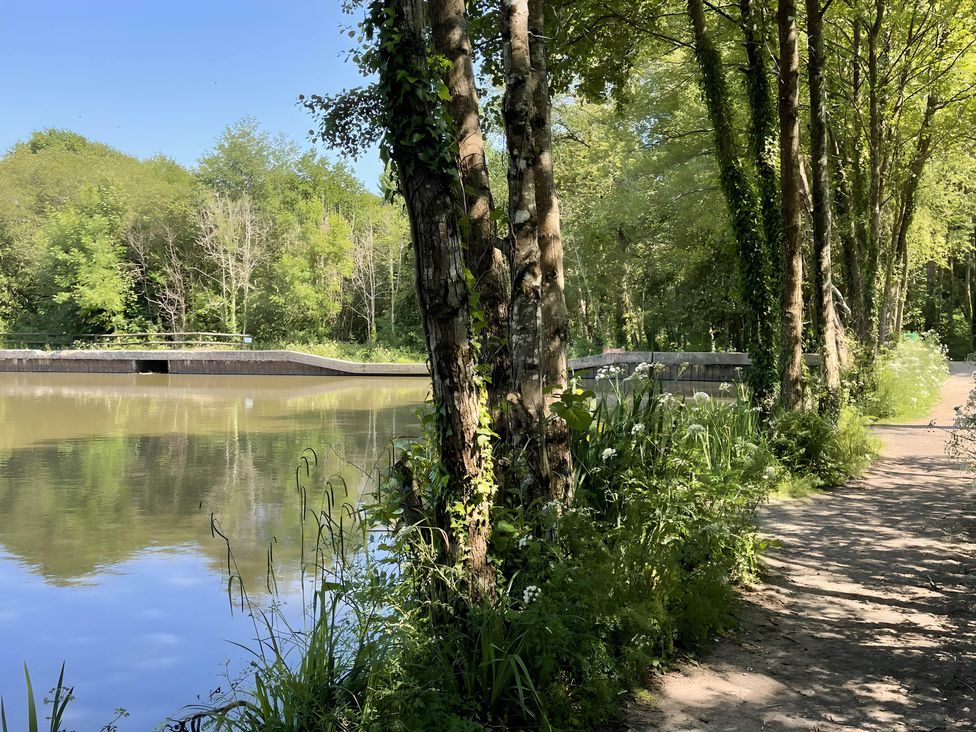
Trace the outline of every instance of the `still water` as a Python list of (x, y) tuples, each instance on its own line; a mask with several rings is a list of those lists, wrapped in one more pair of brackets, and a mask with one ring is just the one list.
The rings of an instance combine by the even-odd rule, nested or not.
[(120, 723), (121, 732), (148, 730), (226, 683), (246, 666), (246, 652), (233, 643), (254, 644), (252, 619), (230, 604), (227, 593), (227, 546), (210, 532), (212, 513), (231, 542), (235, 564), (252, 599), (267, 602), (267, 548), (274, 542), (274, 566), (282, 601), (301, 608), (297, 538), (299, 527), (295, 471), (305, 447), (315, 448), (321, 467), (308, 480), (322, 488), (329, 478), (354, 501), (376, 483), (360, 470), (386, 464), (388, 447), (396, 436), (417, 434), (415, 411), (430, 388), (425, 379), (397, 379), (0, 373), (0, 689), (12, 729), (21, 729), (25, 704), (23, 665), (27, 662), (38, 697), (54, 685), (62, 660), (76, 697), (65, 720), (67, 729), (96, 732), (123, 706), (132, 716)]

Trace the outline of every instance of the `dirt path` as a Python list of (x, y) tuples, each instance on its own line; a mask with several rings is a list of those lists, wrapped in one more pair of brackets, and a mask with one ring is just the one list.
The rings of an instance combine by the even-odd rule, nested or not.
[(956, 365), (929, 420), (920, 423), (880, 427), (876, 432), (887, 443), (881, 457), (861, 481), (836, 491), (806, 499), (770, 504), (760, 516), (765, 533), (782, 541), (782, 547), (769, 552), (769, 583), (745, 596), (742, 631), (711, 648), (700, 665), (689, 664), (663, 677), (653, 691), (655, 704), (635, 705), (627, 719), (634, 730), (771, 731), (941, 731), (976, 730), (976, 493), (966, 465), (946, 458), (944, 447), (956, 405), (963, 404), (973, 383), (972, 366)]

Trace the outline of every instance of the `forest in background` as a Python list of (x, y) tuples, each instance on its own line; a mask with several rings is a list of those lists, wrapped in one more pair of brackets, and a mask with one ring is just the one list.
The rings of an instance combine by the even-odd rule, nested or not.
[(150, 331), (250, 333), (261, 343), (320, 342), (330, 339), (411, 346), (419, 343), (419, 324), (411, 286), (409, 240), (403, 215), (366, 189), (350, 169), (263, 131), (253, 119), (232, 125), (191, 171), (162, 156), (141, 161), (69, 131), (37, 132), (0, 159), (0, 330), (77, 334)]
[[(400, 348), (413, 355), (424, 349), (407, 221), (401, 203), (386, 203), (344, 166), (265, 131), (250, 118), (229, 127), (192, 171), (161, 155), (142, 161), (68, 131), (39, 131), (0, 158), (0, 331), (80, 334), (155, 331), (248, 332), (260, 344), (314, 344), (332, 340)], [(633, 47), (623, 68), (601, 67), (572, 93), (553, 98), (553, 158), (562, 215), (571, 352), (580, 355), (615, 346), (636, 350), (747, 350), (748, 318), (741, 294), (736, 240), (729, 223), (709, 116), (700, 90), (698, 65), (691, 49), (632, 31), (616, 39)], [(976, 249), (976, 136), (973, 132), (970, 42), (931, 8), (909, 15), (884, 15), (886, 48), (876, 75), (879, 174), (876, 195), (871, 184), (870, 86), (866, 66), (869, 39), (851, 12), (834, 12), (825, 27), (835, 50), (824, 71), (830, 118), (830, 171), (834, 186), (834, 281), (841, 319), (851, 332), (864, 331), (865, 276), (873, 266), (882, 300), (889, 293), (888, 330), (936, 331), (955, 359), (974, 351), (974, 253)], [(735, 20), (715, 12), (714, 36), (725, 57), (734, 126), (749, 131), (748, 58)], [(602, 45), (572, 39), (579, 30), (571, 14), (553, 32), (556, 40), (583, 55), (612, 52), (604, 41), (625, 15), (603, 17), (595, 28)], [(497, 88), (485, 79), (488, 164), (492, 171), (505, 170)], [(803, 227), (812, 228), (811, 161), (803, 159)], [(805, 271), (812, 271), (814, 254), (808, 242), (803, 251)], [(814, 312), (811, 281), (803, 289), (808, 313)], [(878, 204), (877, 231), (872, 233), (873, 195)], [(812, 329), (806, 329), (806, 348), (816, 350)], [(806, 148), (809, 129), (805, 119), (799, 128)]]

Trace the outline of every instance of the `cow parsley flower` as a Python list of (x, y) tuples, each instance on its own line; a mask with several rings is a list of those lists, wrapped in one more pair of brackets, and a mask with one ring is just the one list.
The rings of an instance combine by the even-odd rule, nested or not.
[(523, 603), (527, 605), (536, 600), (541, 594), (541, 590), (538, 586), (530, 585), (523, 590), (522, 597)]
[(616, 449), (612, 448), (606, 448), (602, 453), (602, 460), (605, 462), (615, 457), (617, 453)]

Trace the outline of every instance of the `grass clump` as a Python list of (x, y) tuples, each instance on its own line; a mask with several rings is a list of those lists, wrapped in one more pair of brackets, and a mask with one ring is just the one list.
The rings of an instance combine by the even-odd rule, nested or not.
[(882, 421), (917, 419), (924, 418), (938, 401), (942, 386), (948, 375), (948, 361), (945, 349), (940, 345), (935, 334), (920, 334), (909, 333), (904, 335), (892, 346), (886, 347), (877, 358), (868, 379), (868, 387), (859, 404), (866, 415)]

